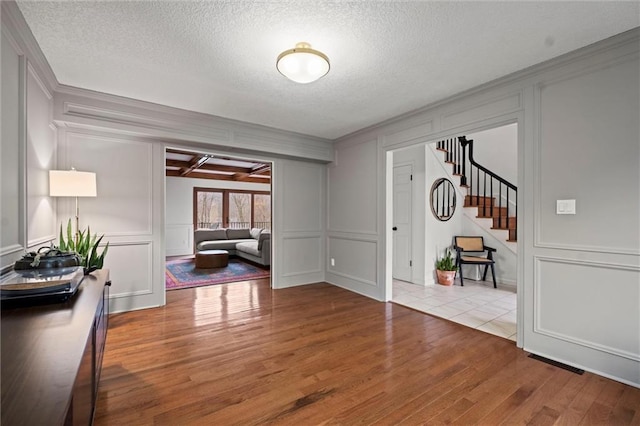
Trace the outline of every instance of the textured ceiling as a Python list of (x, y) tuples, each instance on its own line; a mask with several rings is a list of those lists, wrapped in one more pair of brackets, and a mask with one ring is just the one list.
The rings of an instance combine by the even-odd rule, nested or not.
[[(21, 1), (17, 2), (60, 83), (326, 138), (333, 139), (431, 103), (486, 82), (635, 27), (640, 26), (640, 2), (482, 2), (300, 1), (53, 1)], [(276, 55), (303, 40), (329, 56), (332, 65), (329, 74), (318, 81), (304, 86), (286, 80), (275, 68)]]

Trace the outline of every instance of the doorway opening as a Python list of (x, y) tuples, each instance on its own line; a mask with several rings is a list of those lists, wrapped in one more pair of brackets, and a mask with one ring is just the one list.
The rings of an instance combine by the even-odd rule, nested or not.
[[(387, 159), (388, 167), (393, 167), (393, 173), (386, 176), (394, 181), (386, 186), (392, 193), (393, 205), (388, 210), (391, 217), (386, 223), (392, 230), (386, 234), (393, 242), (386, 246), (393, 251), (390, 274), (391, 288), (387, 287), (388, 299), (396, 303), (516, 341), (517, 334), (517, 287), (518, 253), (514, 230), (496, 229), (493, 220), (479, 213), (461, 173), (461, 168), (437, 140), (391, 151)], [(476, 266), (464, 267), (464, 286), (460, 285), (459, 272), (453, 286), (448, 287), (437, 284), (434, 263), (452, 248), (453, 237), (457, 235), (483, 236), (486, 245), (498, 249), (494, 254), (498, 288), (494, 290), (490, 271), (485, 282)], [(516, 185), (518, 181), (518, 123), (511, 124), (465, 133), (466, 139), (474, 141), (474, 160)], [(430, 193), (435, 183), (444, 180), (452, 181), (456, 192), (437, 199), (458, 201), (446, 205), (444, 210), (432, 206)], [(411, 232), (413, 239), (410, 252), (402, 248), (402, 240), (395, 237), (400, 228), (396, 223), (405, 217), (406, 206), (411, 206)], [(411, 161), (412, 181), (411, 201), (406, 201), (402, 186), (397, 187), (397, 168), (405, 166), (407, 161)], [(511, 213), (517, 211), (517, 198), (513, 193), (509, 196), (495, 186), (495, 194), (488, 190), (487, 198), (502, 199), (500, 203)], [(410, 278), (402, 269), (396, 270), (398, 265), (411, 265)], [(447, 139), (457, 142), (460, 135), (454, 135)], [(517, 223), (517, 219), (508, 219), (509, 223)], [(457, 151), (458, 160), (463, 156)], [(445, 221), (440, 213), (447, 216)], [(405, 258), (407, 252), (411, 259)]]
[(272, 174), (273, 162), (259, 159), (182, 148), (166, 147), (165, 152), (165, 290), (199, 287), (268, 278), (269, 286), (272, 287), (272, 276), (270, 272), (273, 246), (271, 237), (273, 210), (272, 189)]

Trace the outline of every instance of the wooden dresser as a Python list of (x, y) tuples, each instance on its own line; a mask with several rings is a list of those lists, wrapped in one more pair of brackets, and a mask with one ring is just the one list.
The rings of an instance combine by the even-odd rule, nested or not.
[(68, 302), (23, 308), (3, 309), (1, 313), (1, 410), (0, 425), (5, 426), (30, 425), (91, 425), (93, 418), (108, 323), (109, 270), (103, 269), (86, 276), (74, 297)]

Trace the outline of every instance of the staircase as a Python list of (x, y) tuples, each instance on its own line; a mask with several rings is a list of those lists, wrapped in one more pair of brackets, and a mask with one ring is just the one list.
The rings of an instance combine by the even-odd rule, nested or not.
[(467, 189), (464, 201), (464, 207), (477, 208), (477, 218), (493, 219), (491, 229), (508, 231), (507, 242), (517, 242), (517, 187), (498, 175), (475, 161), (473, 155), (473, 140), (467, 140), (465, 136), (438, 141), (435, 148), (445, 154), (444, 162), (453, 166), (453, 176), (460, 177), (460, 187)]

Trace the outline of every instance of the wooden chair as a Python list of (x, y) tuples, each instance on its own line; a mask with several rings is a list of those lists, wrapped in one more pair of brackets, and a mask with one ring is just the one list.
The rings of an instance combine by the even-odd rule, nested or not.
[[(484, 245), (483, 237), (479, 236), (454, 236), (454, 248), (457, 254), (456, 259), (456, 263), (460, 276), (461, 287), (464, 285), (463, 278), (462, 265), (484, 265), (485, 267), (482, 279), (486, 279), (488, 268), (491, 266), (494, 288), (497, 288), (494, 265), (493, 252), (497, 252), (495, 248)], [(464, 254), (470, 252), (478, 255), (468, 256)], [(482, 255), (486, 252), (486, 256)]]

